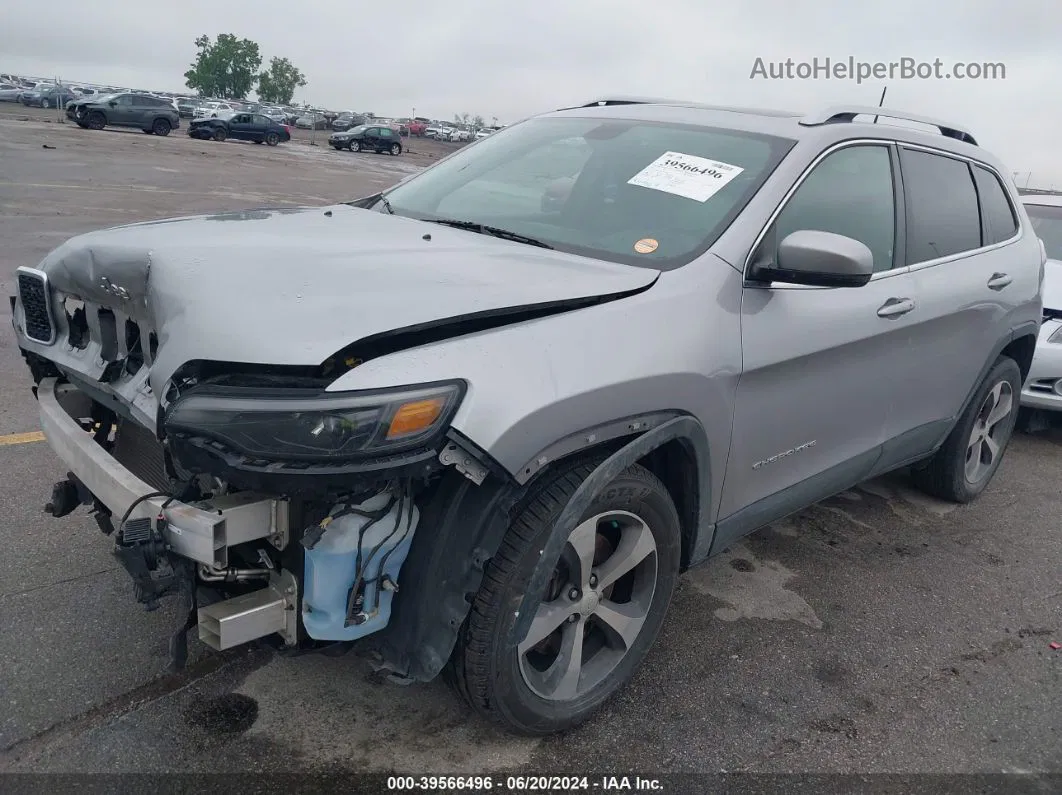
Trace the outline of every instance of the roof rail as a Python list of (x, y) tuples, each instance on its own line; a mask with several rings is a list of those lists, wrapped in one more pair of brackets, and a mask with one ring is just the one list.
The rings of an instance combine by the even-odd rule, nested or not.
[(758, 115), (793, 117), (801, 114), (775, 110), (767, 110), (744, 107), (718, 105), (681, 100), (647, 97), (618, 95), (600, 98), (586, 103), (563, 109), (568, 110), (576, 108), (584, 108), (643, 104), (658, 105), (751, 114)]
[(932, 118), (889, 109), (866, 106), (832, 106), (818, 113), (807, 115), (798, 122), (804, 126), (816, 126), (834, 123), (850, 123), (858, 116), (864, 115), (915, 122), (939, 128), (941, 135), (976, 146), (977, 142), (969, 131), (955, 125)]

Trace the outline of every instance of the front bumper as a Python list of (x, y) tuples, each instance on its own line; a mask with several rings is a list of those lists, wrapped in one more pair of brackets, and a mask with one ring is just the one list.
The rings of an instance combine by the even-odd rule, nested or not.
[(1048, 339), (1062, 327), (1062, 321), (1048, 320), (1041, 328), (1029, 375), (1026, 380), (1021, 395), (1021, 405), (1028, 408), (1056, 411), (1062, 411), (1062, 344), (1049, 342)]
[[(221, 568), (229, 567), (228, 550), (232, 546), (256, 539), (270, 538), (278, 547), (287, 541), (289, 502), (258, 494), (242, 492), (223, 496), (192, 505), (173, 500), (163, 509), (166, 497), (147, 498), (134, 508), (129, 519), (154, 518), (161, 513), (165, 518), (164, 539), (174, 553), (206, 565)], [(53, 377), (40, 381), (37, 392), (41, 427), (51, 448), (88, 490), (115, 515), (120, 517), (140, 498), (157, 490), (127, 469), (85, 431), (74, 417), (86, 416), (87, 397), (70, 385), (61, 384)]]

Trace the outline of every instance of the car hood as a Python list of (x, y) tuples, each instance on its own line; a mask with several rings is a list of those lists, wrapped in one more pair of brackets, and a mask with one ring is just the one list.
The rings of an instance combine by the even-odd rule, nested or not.
[(40, 265), (56, 290), (131, 317), (157, 334), (158, 347), (150, 383), (158, 395), (176, 368), (191, 360), (290, 365), (319, 365), (342, 348), (370, 336), (479, 313), (626, 293), (651, 286), (659, 271), (594, 260), (345, 205), (329, 207), (257, 210), (140, 223), (81, 235), (56, 248)]
[(1062, 311), (1062, 261), (1050, 259), (1046, 262), (1043, 292), (1043, 308)]

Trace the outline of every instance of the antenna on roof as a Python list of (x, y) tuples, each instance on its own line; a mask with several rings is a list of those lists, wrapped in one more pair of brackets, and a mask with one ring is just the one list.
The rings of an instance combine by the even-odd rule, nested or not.
[[(887, 89), (887, 86), (884, 86), (882, 91), (880, 99), (879, 98), (878, 108), (882, 108)], [(873, 123), (878, 123), (878, 117), (879, 116), (875, 115)]]

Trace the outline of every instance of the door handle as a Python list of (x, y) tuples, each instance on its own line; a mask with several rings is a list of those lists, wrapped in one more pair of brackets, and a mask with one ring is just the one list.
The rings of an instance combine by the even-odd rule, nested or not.
[(988, 287), (993, 290), (1001, 290), (1013, 282), (1013, 278), (1008, 275), (1009, 274), (995, 272), (987, 282)]
[(876, 311), (879, 317), (890, 319), (897, 318), (912, 311), (915, 307), (915, 303), (912, 299), (906, 298), (891, 298)]

